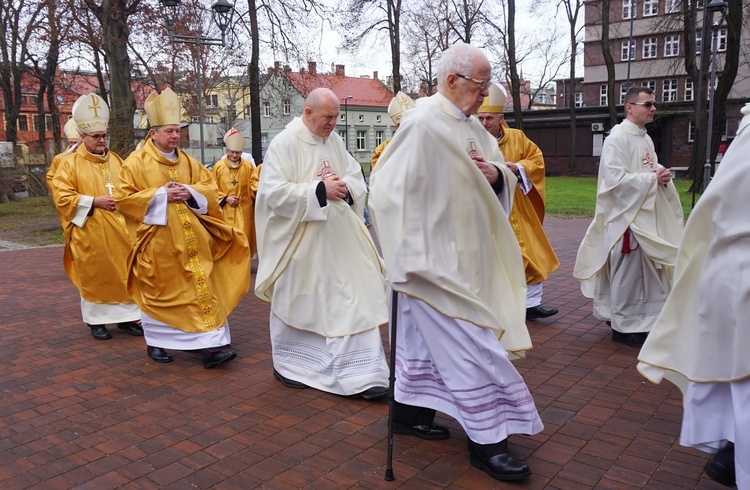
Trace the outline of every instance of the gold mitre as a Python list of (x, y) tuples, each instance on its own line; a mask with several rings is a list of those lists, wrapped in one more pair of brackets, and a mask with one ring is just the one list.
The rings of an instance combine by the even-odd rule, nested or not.
[(63, 127), (63, 131), (67, 140), (76, 140), (80, 139), (80, 135), (77, 128), (76, 124), (72, 117), (70, 117)]
[(226, 134), (223, 139), (225, 143), (227, 151), (243, 151), (245, 146), (245, 140), (242, 134), (234, 128), (231, 128)]
[(481, 106), (477, 109), (476, 113), (499, 113), (503, 112), (507, 94), (505, 88), (501, 85), (493, 81), (489, 86), (489, 95), (484, 100)]
[(75, 102), (72, 112), (72, 116), (79, 133), (87, 134), (101, 131), (105, 132), (108, 130), (109, 108), (103, 99), (98, 95), (94, 93), (82, 96)]
[(166, 88), (159, 94), (155, 91), (149, 95), (144, 104), (144, 108), (149, 122), (152, 127), (156, 127), (174, 124), (180, 124), (182, 110), (180, 98), (172, 89)]
[(391, 100), (387, 111), (393, 122), (395, 125), (399, 125), (404, 112), (415, 107), (414, 101), (408, 95), (401, 91), (396, 94), (396, 96)]

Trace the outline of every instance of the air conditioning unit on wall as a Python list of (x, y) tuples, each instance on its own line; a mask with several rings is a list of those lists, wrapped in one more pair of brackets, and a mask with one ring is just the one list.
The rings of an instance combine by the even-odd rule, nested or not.
[(604, 124), (605, 123), (593, 123), (592, 122), (591, 127), (592, 132), (604, 132), (605, 129)]

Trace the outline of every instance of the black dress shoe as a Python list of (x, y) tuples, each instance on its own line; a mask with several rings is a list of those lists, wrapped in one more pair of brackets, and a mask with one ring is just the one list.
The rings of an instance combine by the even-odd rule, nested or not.
[(736, 486), (734, 443), (729, 442), (716, 453), (712, 456), (707, 465), (705, 471), (708, 476), (715, 481), (723, 485), (730, 487)]
[(204, 368), (208, 369), (230, 361), (236, 358), (237, 354), (235, 350), (226, 348), (222, 350), (206, 350), (202, 358)]
[(111, 335), (108, 331), (105, 325), (93, 325), (89, 324), (93, 338), (97, 340), (104, 340), (111, 339)]
[(422, 439), (429, 440), (441, 440), (448, 439), (450, 435), (448, 428), (433, 423), (428, 425), (415, 425), (411, 426), (403, 425), (394, 422), (393, 427), (394, 433), (413, 435)]
[[(531, 476), (531, 470), (525, 463), (518, 461), (511, 457), (507, 450), (507, 439), (501, 443), (483, 446), (468, 440), (471, 465), (484, 471), (495, 479), (505, 481), (511, 481), (524, 479)], [(488, 453), (492, 451), (504, 451), (493, 454)]]
[(147, 346), (147, 355), (153, 360), (158, 363), (168, 363), (173, 362), (173, 358), (162, 348), (159, 347)]
[(558, 310), (553, 308), (548, 308), (540, 305), (526, 309), (526, 319), (529, 320), (545, 318), (552, 316), (558, 313)]
[(642, 347), (648, 335), (648, 332), (626, 333), (619, 332), (613, 329), (612, 332), (612, 340), (621, 343), (638, 348)]
[(375, 399), (383, 397), (388, 395), (389, 391), (389, 387), (375, 386), (377, 387), (372, 387), (360, 393), (353, 396), (355, 398), (361, 398), (367, 400)]
[(141, 326), (140, 321), (136, 320), (137, 321), (122, 322), (118, 323), (117, 328), (123, 330), (127, 331), (131, 336), (144, 336), (143, 330)]
[(287, 378), (283, 376), (274, 368), (273, 373), (274, 378), (278, 380), (285, 386), (291, 388), (300, 389), (307, 388), (308, 386), (300, 382)]

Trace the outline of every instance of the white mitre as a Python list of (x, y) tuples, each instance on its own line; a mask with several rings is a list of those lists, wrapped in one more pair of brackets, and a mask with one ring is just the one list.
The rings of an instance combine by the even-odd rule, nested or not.
[(502, 113), (503, 111), (507, 96), (507, 92), (503, 86), (493, 81), (488, 88), (489, 96), (485, 98), (481, 106), (477, 109), (476, 113)]
[(227, 151), (243, 151), (245, 146), (245, 140), (242, 134), (234, 128), (231, 128), (226, 134), (223, 139), (225, 143)]
[(144, 108), (149, 122), (152, 127), (156, 127), (174, 124), (180, 124), (182, 109), (180, 98), (172, 89), (166, 88), (159, 94), (155, 91), (149, 95), (144, 104)]
[(63, 131), (67, 140), (80, 140), (80, 135), (77, 128), (76, 124), (72, 117), (64, 124)]
[(399, 125), (404, 112), (415, 107), (414, 101), (408, 95), (401, 91), (396, 94), (396, 96), (391, 100), (387, 111), (393, 122), (395, 125)]
[(109, 113), (109, 108), (103, 99), (95, 93), (91, 93), (80, 97), (75, 103), (72, 112), (72, 116), (79, 133), (84, 134), (99, 132), (108, 130)]

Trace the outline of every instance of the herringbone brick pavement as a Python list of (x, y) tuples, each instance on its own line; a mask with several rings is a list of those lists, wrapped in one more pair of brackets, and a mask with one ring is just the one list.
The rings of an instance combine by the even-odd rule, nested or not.
[(499, 483), (468, 464), (465, 435), (456, 421), (439, 415), (439, 421), (450, 426), (453, 437), (444, 441), (422, 441), (411, 436), (395, 435), (394, 482), (385, 482), (387, 402), (349, 399), (315, 391), (287, 389), (273, 379), (268, 328), (268, 306), (248, 293), (230, 318), (234, 346), (239, 353), (237, 361), (210, 371), (203, 368), (197, 356), (176, 352), (173, 364), (159, 365), (146, 358), (144, 341), (113, 328), (110, 341), (94, 341), (80, 319), (79, 296), (63, 272), (61, 247), (0, 251), (0, 487), (4, 489), (214, 488), (219, 489), (288, 488), (506, 488), (553, 489), (607, 488), (699, 489), (722, 488), (702, 475), (707, 455), (678, 445), (682, 409), (679, 391), (667, 382), (657, 387), (645, 381), (635, 370), (637, 349), (611, 342), (608, 327), (591, 316), (591, 303), (582, 297), (572, 274), (575, 253), (588, 221), (548, 219), (545, 224), (562, 264), (545, 285), (545, 304), (561, 309), (556, 317), (528, 324), (535, 347), (517, 366), (531, 389), (545, 426), (543, 433), (531, 437), (511, 436), (511, 453), (531, 465), (533, 477), (515, 484)]

